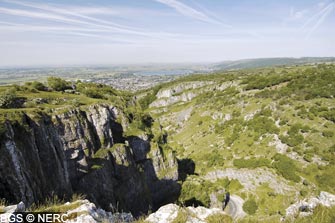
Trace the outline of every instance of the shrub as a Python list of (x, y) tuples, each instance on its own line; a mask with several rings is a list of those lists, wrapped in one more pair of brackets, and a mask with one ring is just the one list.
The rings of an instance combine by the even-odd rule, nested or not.
[(293, 161), (288, 157), (284, 155), (280, 154), (276, 154), (274, 157), (275, 162), (273, 164), (274, 167), (277, 171), (279, 173), (285, 178), (289, 180), (291, 180), (295, 182), (299, 182), (300, 180), (300, 178), (296, 173), (297, 168)]
[(171, 222), (174, 223), (186, 223), (188, 218), (188, 215), (187, 210), (180, 209), (182, 210), (179, 210), (177, 215), (175, 219)]
[(279, 133), (279, 129), (272, 120), (264, 116), (260, 116), (258, 113), (255, 117), (248, 122), (248, 127), (252, 129), (261, 135), (268, 133), (278, 134)]
[(263, 158), (252, 158), (248, 159), (235, 159), (233, 162), (234, 166), (238, 168), (250, 168), (265, 167), (270, 167), (271, 165), (271, 161), (269, 159)]
[(305, 190), (301, 190), (300, 193), (301, 196), (304, 197), (309, 193)]
[(271, 75), (263, 76), (257, 75), (253, 75), (249, 77), (243, 82), (241, 83), (247, 83), (247, 85), (245, 88), (246, 90), (259, 89), (263, 89), (267, 87), (271, 87), (272, 86), (277, 85), (283, 82), (289, 81), (292, 78), (288, 75), (283, 75), (273, 74), (269, 74)]
[[(116, 96), (120, 94), (122, 94), (111, 87), (106, 85), (93, 83), (86, 83), (78, 82), (76, 86), (76, 90), (81, 93), (86, 95), (87, 97), (99, 99), (108, 99), (112, 100), (114, 105), (121, 105), (124, 103), (117, 97)], [(126, 94), (125, 97), (123, 98), (127, 98)]]
[(17, 99), (18, 99), (16, 95), (16, 91), (13, 89), (9, 89), (0, 95), (0, 108), (10, 108), (15, 107), (15, 106)]
[(254, 199), (250, 199), (248, 200), (245, 202), (244, 202), (243, 206), (243, 210), (250, 215), (251, 215), (255, 214), (258, 208), (258, 206), (255, 200)]
[(326, 112), (325, 111), (322, 115), (321, 113), (321, 117), (323, 117), (328, 120), (333, 122), (334, 124), (335, 122), (335, 110), (334, 108), (330, 110)]
[(162, 86), (159, 85), (159, 86), (154, 87), (152, 91), (148, 93), (143, 97), (139, 100), (139, 102), (143, 110), (148, 108), (151, 103), (155, 100), (156, 100), (156, 95), (161, 88)]
[(328, 191), (332, 193), (334, 193), (335, 191), (334, 184), (335, 186), (335, 180), (333, 170), (334, 172), (334, 165), (330, 165), (323, 168), (325, 169), (322, 172), (315, 176), (315, 180), (322, 190)]
[(308, 162), (312, 162), (313, 155), (311, 154), (305, 154), (303, 158), (304, 160)]
[(34, 81), (31, 83), (31, 87), (37, 90), (41, 91), (45, 91), (47, 89), (45, 85), (40, 82), (36, 81)]
[(208, 223), (233, 223), (233, 221), (231, 217), (227, 215), (223, 214), (214, 214), (209, 216), (204, 220)]
[[(298, 217), (298, 218), (294, 220), (294, 222), (299, 223), (304, 223), (317, 222), (331, 223), (335, 222), (335, 206), (331, 207), (327, 207), (320, 205), (316, 207), (315, 208), (312, 215)], [(286, 221), (289, 222), (293, 222), (291, 221)]]
[(279, 137), (282, 142), (292, 147), (298, 146), (299, 145), (304, 141), (304, 137), (301, 135), (300, 131), (304, 131), (303, 132), (307, 131), (308, 127), (304, 126), (300, 124), (296, 124), (292, 125), (288, 132), (288, 135), (286, 136), (281, 135), (280, 137)]
[(56, 77), (48, 77), (47, 80), (48, 86), (54, 90), (55, 91), (63, 91), (70, 88), (70, 84), (64, 80), (60, 78)]
[(209, 167), (218, 166), (216, 167), (222, 166), (224, 165), (224, 161), (223, 156), (218, 153), (218, 150), (215, 149), (214, 151), (209, 154), (208, 155), (207, 160), (208, 158), (208, 165)]
[(330, 138), (334, 136), (334, 132), (333, 131), (325, 130), (327, 131), (323, 131), (322, 134), (324, 137)]
[(209, 207), (210, 202), (210, 198), (209, 198), (211, 183), (205, 181), (200, 184), (187, 181), (185, 181), (182, 186), (181, 195), (179, 199), (183, 203), (187, 206), (202, 206)]

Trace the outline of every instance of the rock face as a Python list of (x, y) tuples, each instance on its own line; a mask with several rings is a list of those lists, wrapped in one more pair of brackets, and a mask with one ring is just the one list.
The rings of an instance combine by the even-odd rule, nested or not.
[[(123, 138), (123, 126), (127, 126), (127, 122), (121, 124), (116, 121), (123, 114), (112, 106), (104, 104), (86, 107), (85, 110), (76, 109), (57, 115), (49, 115), (42, 113), (37, 118), (23, 114), (20, 121), (6, 121), (0, 140), (0, 197), (12, 203), (24, 202), (28, 206), (35, 202), (44, 201), (46, 197), (55, 195), (66, 198), (75, 193), (81, 193), (97, 205), (107, 210), (117, 207), (125, 211), (130, 211), (135, 215), (147, 212), (150, 207), (159, 208), (154, 204), (163, 204), (169, 202), (171, 197), (175, 197), (179, 192), (179, 186), (176, 182), (178, 178), (178, 167), (177, 161), (172, 151), (163, 151), (160, 145), (152, 146), (148, 137), (143, 137), (138, 140)], [(156, 195), (159, 191), (163, 191), (163, 196), (156, 202)], [(164, 179), (157, 176), (164, 171), (168, 172)], [(129, 147), (125, 141), (129, 141)]]
[(334, 206), (335, 204), (335, 195), (322, 191), (318, 197), (314, 197), (300, 201), (297, 202), (293, 204), (286, 209), (286, 217), (290, 217), (294, 216), (299, 213), (303, 216), (311, 215), (313, 211), (316, 206), (320, 205), (328, 207)]
[(192, 90), (204, 87), (204, 86), (212, 84), (214, 82), (206, 81), (208, 82), (202, 81), (195, 81), (193, 82), (189, 82), (180, 84), (167, 89), (163, 89), (158, 92), (156, 96), (158, 98), (154, 102), (150, 104), (150, 107), (159, 107), (166, 106), (180, 102), (187, 102), (191, 100), (199, 94), (202, 90), (198, 91), (197, 93), (192, 91)]
[(152, 214), (151, 214), (147, 217), (146, 221), (152, 223), (170, 223), (174, 221), (177, 217), (180, 211), (184, 212), (187, 217), (186, 223), (206, 223), (206, 218), (212, 215), (217, 214), (223, 214), (225, 213), (221, 210), (216, 208), (210, 209), (203, 207), (200, 206), (195, 208), (196, 207), (188, 207), (184, 209), (174, 204), (169, 204), (162, 207), (156, 212)]

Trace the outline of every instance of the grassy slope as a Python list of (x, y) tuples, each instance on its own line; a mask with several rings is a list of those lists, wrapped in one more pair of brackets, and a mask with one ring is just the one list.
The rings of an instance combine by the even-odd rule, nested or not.
[[(294, 190), (283, 194), (275, 193), (274, 189), (266, 185), (257, 185), (256, 189), (243, 188), (235, 192), (244, 198), (254, 197), (259, 207), (255, 215), (257, 219), (260, 215), (265, 219), (273, 218), (277, 219), (285, 213), (285, 208), (295, 201), (311, 195), (317, 195), (319, 190), (323, 190), (334, 193), (335, 183), (331, 175), (335, 170), (334, 161), (335, 126), (331, 118), (325, 118), (335, 107), (334, 93), (335, 73), (335, 67), (330, 65), (317, 67), (307, 66), (247, 70), (200, 76), (190, 76), (173, 83), (176, 85), (191, 81), (216, 81), (210, 86), (206, 86), (197, 91), (216, 88), (200, 94), (190, 102), (179, 103), (162, 108), (154, 108), (148, 109), (155, 118), (159, 120), (169, 133), (169, 141), (172, 147), (176, 148), (179, 158), (190, 158), (196, 162), (196, 172), (201, 178), (211, 171), (229, 168), (239, 169), (234, 164), (235, 159), (253, 158), (257, 160), (261, 157), (267, 159), (273, 163), (267, 167), (258, 167), (275, 174), (278, 181), (283, 182)], [(292, 145), (283, 153), (291, 158), (280, 157), (278, 161), (273, 161), (274, 157), (278, 152), (275, 146), (270, 144), (273, 140), (273, 134), (278, 135), (281, 140)], [(232, 79), (240, 83), (235, 87), (220, 91), (219, 87), (221, 83), (229, 83)], [(181, 112), (192, 108), (191, 115), (187, 121), (176, 121)], [(194, 196), (202, 197), (201, 192), (194, 186)], [(231, 121), (224, 121), (226, 115), (231, 117)], [(171, 85), (162, 87), (168, 89)], [(253, 165), (248, 169), (255, 169)], [(260, 114), (255, 116), (249, 114)]]

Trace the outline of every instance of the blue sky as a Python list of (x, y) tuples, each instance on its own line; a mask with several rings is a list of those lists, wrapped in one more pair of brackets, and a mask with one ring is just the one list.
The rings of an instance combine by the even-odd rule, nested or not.
[(335, 56), (335, 0), (237, 0), (231, 1), (223, 0), (72, 0), (0, 0), (0, 67), (11, 66), (34, 66), (51, 65), (55, 66), (74, 65), (107, 65), (120, 64), (214, 62), (249, 58), (272, 57), (331, 56)]

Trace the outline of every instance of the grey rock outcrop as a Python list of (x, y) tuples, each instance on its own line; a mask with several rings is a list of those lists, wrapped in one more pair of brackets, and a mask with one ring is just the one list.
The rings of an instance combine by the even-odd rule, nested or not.
[(328, 207), (335, 206), (335, 195), (331, 194), (327, 192), (321, 191), (319, 196), (315, 197), (307, 198), (303, 200), (297, 202), (293, 204), (286, 209), (286, 217), (288, 218), (294, 216), (299, 213), (301, 214), (299, 215), (306, 216), (312, 214), (315, 207), (319, 205), (325, 206)]
[[(123, 126), (128, 126), (127, 122), (120, 124), (115, 120), (125, 120), (121, 111), (110, 105), (102, 104), (80, 109), (74, 109), (57, 114), (56, 110), (53, 115), (42, 113), (35, 116), (22, 113), (19, 121), (5, 121), (4, 130), (0, 137), (0, 197), (14, 204), (22, 201), (29, 206), (32, 203), (44, 201), (47, 197), (56, 195), (66, 199), (74, 193), (86, 194), (87, 198), (99, 206), (107, 210), (119, 208), (125, 211), (130, 211), (135, 215), (147, 212), (150, 207), (159, 208), (153, 204), (168, 203), (173, 196), (178, 192), (178, 172), (177, 161), (172, 151), (164, 151), (164, 157), (162, 148), (150, 146), (150, 139), (144, 135), (139, 142), (131, 138), (126, 140), (123, 135)], [(172, 185), (176, 189), (164, 194), (158, 202), (154, 201), (156, 190), (152, 185), (168, 181), (167, 188)], [(158, 177), (164, 171), (168, 172), (163, 179)], [(130, 141), (130, 148), (125, 144), (125, 140)], [(139, 165), (147, 166), (143, 171)], [(163, 186), (160, 190), (164, 190)]]
[[(67, 210), (62, 213), (67, 220), (66, 222), (71, 223), (83, 222), (88, 223), (94, 223), (103, 222), (108, 223), (123, 222), (127, 223), (128, 222), (133, 222), (134, 218), (131, 213), (119, 212), (114, 213), (106, 211), (100, 208), (97, 208), (95, 204), (90, 202), (89, 200), (78, 200), (71, 203), (69, 202), (61, 205), (63, 210)], [(3, 222), (12, 222), (13, 216), (10, 216), (18, 212), (25, 212), (25, 206), (23, 202), (18, 203), (20, 204), (4, 207), (4, 213), (0, 213), (0, 217)]]
[(146, 219), (147, 222), (154, 223), (170, 223), (174, 221), (177, 217), (179, 212), (184, 212), (185, 216), (187, 216), (187, 218), (186, 222), (189, 223), (206, 223), (206, 218), (212, 215), (216, 214), (220, 214), (224, 215), (224, 212), (220, 209), (215, 208), (211, 209), (199, 206), (200, 207), (192, 207), (182, 208), (175, 204), (167, 204), (169, 205), (162, 206), (159, 210), (154, 213), (149, 215)]

